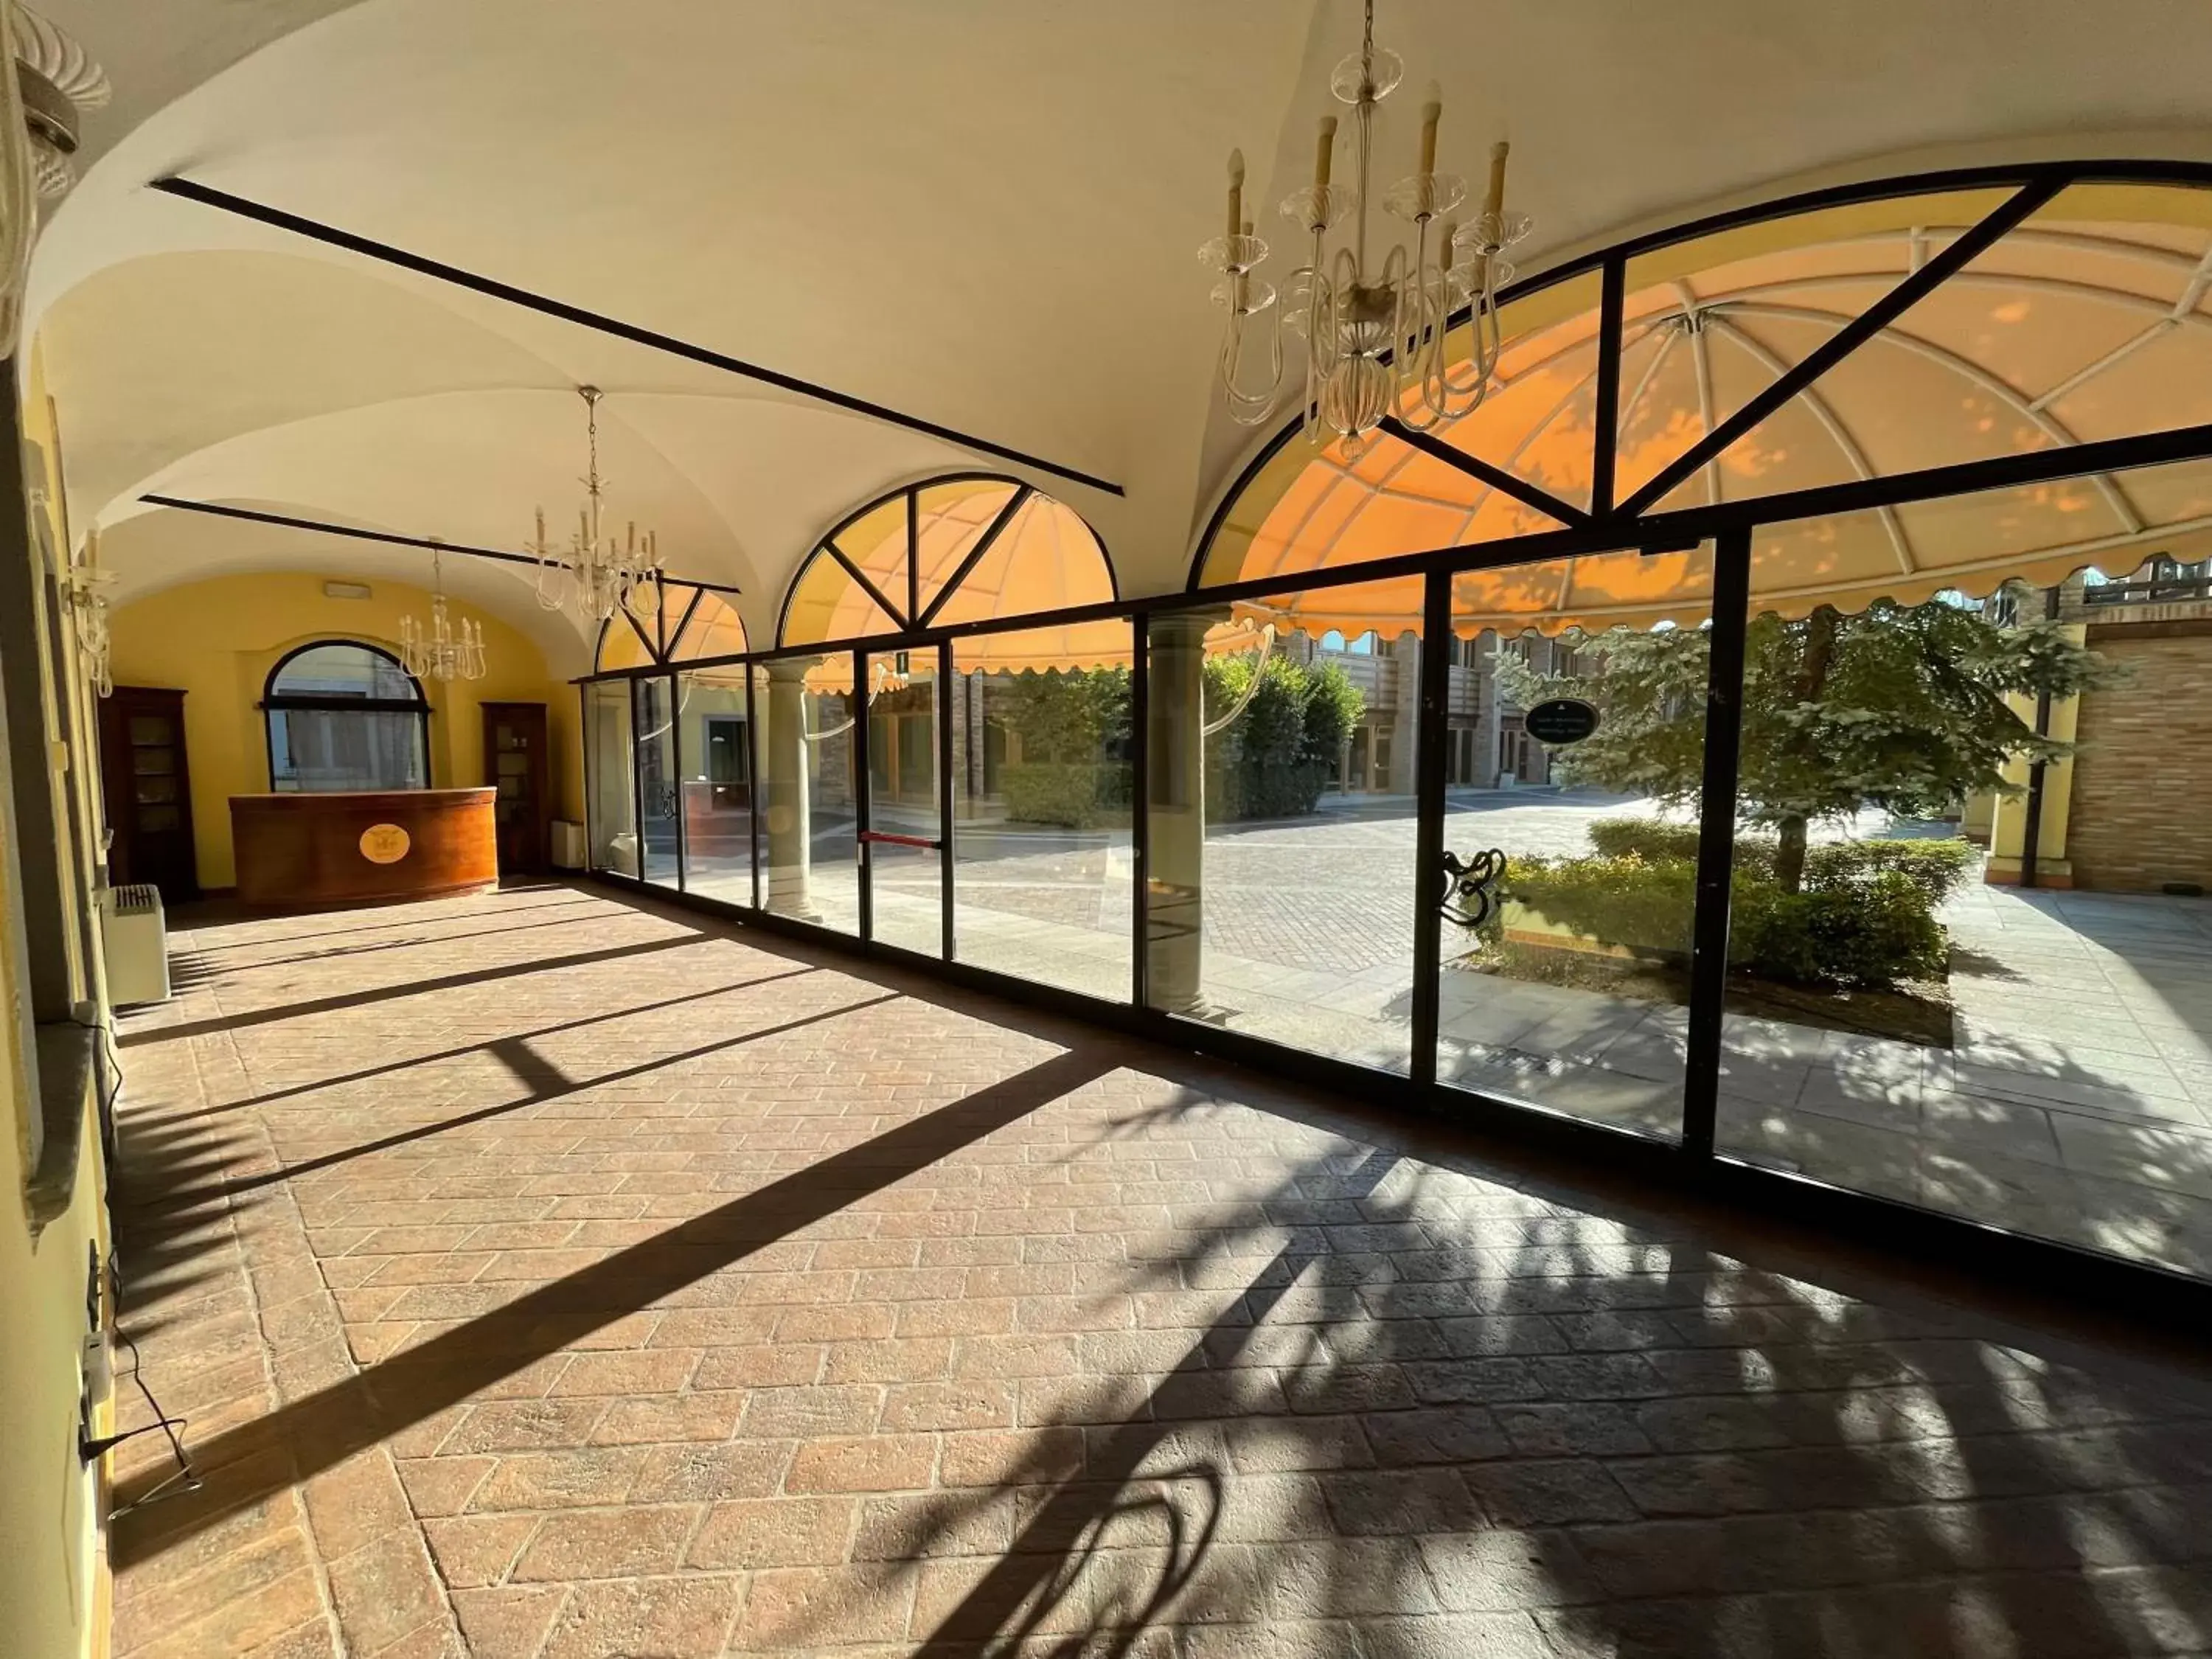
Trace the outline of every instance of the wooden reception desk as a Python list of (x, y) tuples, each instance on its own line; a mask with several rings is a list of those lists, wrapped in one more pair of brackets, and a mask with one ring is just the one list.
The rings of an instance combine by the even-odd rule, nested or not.
[(239, 901), (258, 906), (315, 908), (422, 898), (483, 890), (498, 880), (494, 787), (349, 793), (289, 793), (233, 796), (230, 804)]

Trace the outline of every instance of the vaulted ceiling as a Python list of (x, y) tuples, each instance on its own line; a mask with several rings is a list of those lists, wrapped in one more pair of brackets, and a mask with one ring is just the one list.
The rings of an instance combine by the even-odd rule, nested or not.
[[(615, 514), (654, 526), (674, 571), (739, 585), (752, 637), (765, 641), (791, 574), (829, 525), (888, 485), (979, 463), (1017, 473), (1069, 502), (1102, 533), (1127, 593), (1178, 586), (1205, 514), (1261, 436), (1225, 420), (1209, 386), (1218, 320), (1192, 250), (1217, 228), (1223, 157), (1243, 144), (1261, 204), (1302, 179), (1332, 64), (1358, 41), (1353, 0), (1123, 0), (1102, 7), (993, 0), (817, 0), (805, 6), (568, 0), (166, 0), (159, 6), (48, 0), (42, 9), (107, 65), (116, 100), (88, 118), (84, 177), (41, 238), (29, 298), (62, 423), (74, 524), (106, 526), (125, 598), (223, 568), (367, 568), (357, 546), (144, 507), (149, 490), (509, 548), (524, 540), (533, 502), (564, 521), (582, 465), (581, 381), (605, 387), (604, 460)], [(1432, 75), (1446, 101), (1441, 165), (1472, 175), (1495, 137), (1514, 141), (1514, 203), (1538, 219), (1522, 268), (1705, 208), (1837, 179), (1994, 157), (2117, 155), (2212, 158), (2202, 89), (2212, 59), (2212, 15), (2194, 0), (2033, 0), (1626, 7), (1580, 0), (1379, 0), (1378, 35), (1406, 57), (1409, 84), (1389, 106), (1382, 181), (1407, 170), (1411, 110)], [(1121, 484), (1119, 496), (521, 309), (145, 188), (173, 173), (959, 429)], [(527, 574), (483, 565), (471, 596), (521, 621)]]

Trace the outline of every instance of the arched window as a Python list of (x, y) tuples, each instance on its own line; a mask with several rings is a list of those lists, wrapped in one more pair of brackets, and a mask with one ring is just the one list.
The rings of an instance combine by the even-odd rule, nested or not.
[(319, 641), (289, 653), (269, 674), (262, 705), (266, 720), (271, 788), (279, 792), (325, 792), (418, 789), (430, 787), (428, 736), (429, 707), (420, 685), (388, 652), (358, 641)]
[(907, 487), (854, 513), (823, 539), (795, 578), (786, 601), (778, 641), (786, 646), (902, 633), (938, 625), (1000, 618), (1103, 602), (1117, 598), (1111, 567), (1095, 533), (1074, 509), (1012, 478), (963, 474)]
[[(2212, 249), (2207, 191), (2193, 184), (2082, 182), (2069, 185), (1946, 274), (1926, 276), (2018, 187), (2009, 181), (1897, 192), (1869, 185), (1865, 199), (1775, 207), (1641, 241), (1619, 260), (1623, 294), (1619, 349), (1605, 362), (1600, 256), (1522, 285), (1500, 310), (1503, 344), (1490, 393), (1475, 409), (1421, 434), (1382, 429), (1357, 453), (1339, 441), (1313, 447), (1287, 430), (1252, 465), (1210, 527), (1190, 584), (1195, 589), (1771, 497), (2212, 422), (2212, 319), (2202, 274)], [(1853, 612), (1881, 598), (1916, 604), (1948, 588), (1983, 597), (2008, 578), (2049, 585), (2086, 566), (2133, 572), (2148, 553), (2200, 558), (2212, 533), (2212, 491), (2197, 474), (2122, 471), (1988, 493), (1970, 507), (1932, 498), (1843, 519), (1780, 514), (1756, 534), (1752, 592), (1760, 604), (1797, 616), (1822, 603)], [(1560, 566), (1468, 572), (1454, 580), (1462, 626), (1547, 631), (1694, 620), (1704, 612), (1710, 564), (1699, 555), (1629, 550)], [(1385, 636), (1419, 622), (1419, 580), (1377, 581), (1358, 617), (1321, 590), (1284, 608), (1314, 631), (1380, 625)]]
[(745, 631), (737, 609), (718, 593), (684, 584), (664, 585), (658, 614), (642, 623), (628, 610), (621, 610), (601, 628), (595, 667), (601, 672), (740, 654), (747, 649)]

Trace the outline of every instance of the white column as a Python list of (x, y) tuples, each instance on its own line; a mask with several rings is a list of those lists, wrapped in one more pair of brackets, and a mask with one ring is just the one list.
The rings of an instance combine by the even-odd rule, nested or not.
[(804, 678), (819, 659), (787, 657), (767, 664), (769, 707), (766, 724), (764, 769), (767, 790), (768, 876), (765, 894), (768, 909), (813, 922), (821, 919), (810, 901), (811, 851), (810, 781), (813, 761), (805, 733)]
[(1202, 1014), (1204, 837), (1203, 639), (1208, 629), (1228, 615), (1224, 610), (1159, 613), (1150, 623), (1147, 811), (1148, 932), (1147, 990), (1152, 1006), (1174, 1013)]

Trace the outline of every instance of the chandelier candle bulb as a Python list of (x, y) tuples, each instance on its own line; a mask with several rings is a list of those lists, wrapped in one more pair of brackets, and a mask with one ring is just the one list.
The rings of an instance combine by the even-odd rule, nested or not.
[(1504, 192), (1506, 164), (1510, 144), (1504, 140), (1493, 144), (1491, 155), (1491, 167), (1487, 196), (1486, 202), (1486, 214), (1494, 220), (1502, 219)]
[(1229, 157), (1228, 172), (1229, 184), (1227, 220), (1227, 235), (1232, 240), (1238, 235), (1243, 223), (1242, 205), (1243, 189), (1245, 178), (1245, 165), (1241, 149), (1232, 149)]
[[(1489, 213), (1472, 225), (1450, 217), (1468, 201), (1468, 180), (1435, 171), (1442, 100), (1440, 84), (1430, 82), (1421, 109), (1418, 171), (1377, 192), (1373, 175), (1376, 104), (1401, 83), (1404, 60), (1374, 40), (1375, 0), (1364, 0), (1359, 50), (1337, 64), (1328, 83), (1336, 101), (1352, 109), (1355, 180), (1341, 187), (1333, 182), (1335, 116), (1319, 121), (1311, 184), (1285, 198), (1280, 212), (1310, 236), (1310, 255), (1288, 275), (1290, 303), (1276, 307), (1274, 289), (1259, 283), (1249, 304), (1242, 279), (1266, 247), (1242, 222), (1242, 155), (1231, 156), (1231, 232), (1199, 249), (1201, 264), (1233, 279), (1215, 284), (1212, 298), (1230, 310), (1216, 366), (1216, 381), (1233, 420), (1249, 427), (1269, 420), (1294, 381), (1303, 381), (1300, 425), (1310, 444), (1339, 443), (1347, 462), (1364, 453), (1372, 433), (1394, 414), (1421, 433), (1468, 415), (1492, 390), (1500, 347), (1498, 290), (1512, 278), (1510, 260), (1498, 256), (1528, 234), (1529, 220), (1503, 214), (1504, 146), (1494, 153)], [(1300, 337), (1302, 364), (1286, 374), (1285, 333)], [(1449, 320), (1461, 305), (1472, 314), (1466, 333), (1454, 337)], [(1411, 229), (1389, 232), (1371, 219), (1376, 207)], [(1328, 233), (1342, 222), (1348, 233), (1332, 248)], [(1379, 248), (1371, 240), (1379, 228), (1389, 237)]]

